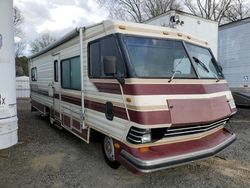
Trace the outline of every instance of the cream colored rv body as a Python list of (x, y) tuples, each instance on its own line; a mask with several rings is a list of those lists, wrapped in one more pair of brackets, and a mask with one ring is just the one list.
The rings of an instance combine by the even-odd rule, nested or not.
[[(224, 139), (220, 140), (214, 138), (214, 145), (203, 146), (204, 157), (210, 156), (228, 145), (234, 140), (234, 135), (225, 132), (224, 126), (228, 120), (236, 111), (231, 94), (224, 79), (185, 79), (174, 78), (173, 80), (148, 78), (125, 78), (125, 84), (120, 83), (116, 78), (98, 78), (90, 76), (89, 58), (89, 43), (113, 35), (118, 34), (184, 41), (206, 48), (207, 42), (182, 33), (178, 33), (173, 29), (142, 24), (107, 21), (88, 27), (78, 28), (58, 42), (39, 53), (31, 57), (29, 67), (30, 71), (31, 97), (32, 108), (40, 111), (45, 115), (50, 115), (51, 122), (63, 127), (88, 143), (91, 130), (95, 130), (107, 136), (112, 146), (110, 161), (118, 161), (134, 172), (150, 172), (199, 158), (194, 152), (202, 151), (197, 148), (181, 153), (187, 155), (186, 160), (169, 164), (164, 161), (159, 162), (150, 149), (154, 147), (168, 147), (172, 144), (189, 143), (217, 135), (222, 134)], [(141, 132), (153, 129), (164, 130), (162, 137), (149, 142), (133, 139), (140, 137)], [(165, 131), (173, 126), (175, 132), (179, 126), (184, 132), (187, 127), (192, 131), (196, 126), (201, 126), (202, 130), (190, 134), (180, 135), (180, 131), (174, 136), (169, 136)], [(71, 81), (75, 79), (73, 71), (76, 71), (74, 67), (80, 70), (79, 83), (75, 84)], [(72, 73), (65, 73), (63, 66), (69, 66)], [(165, 153), (159, 158), (173, 161)], [(141, 153), (139, 149), (149, 147)], [(182, 154), (177, 152), (176, 158)], [(149, 152), (146, 158), (143, 154)], [(128, 135), (138, 134), (133, 137)]]

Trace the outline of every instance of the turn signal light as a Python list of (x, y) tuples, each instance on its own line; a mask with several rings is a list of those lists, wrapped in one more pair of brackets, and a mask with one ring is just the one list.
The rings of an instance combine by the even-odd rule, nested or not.
[(148, 152), (149, 151), (149, 147), (141, 147), (143, 148), (139, 148), (139, 151), (142, 153)]

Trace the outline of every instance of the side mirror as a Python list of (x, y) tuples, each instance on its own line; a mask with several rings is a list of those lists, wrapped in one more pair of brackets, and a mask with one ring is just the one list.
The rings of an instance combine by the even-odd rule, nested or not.
[(125, 79), (124, 78), (121, 74), (117, 72), (117, 58), (114, 56), (104, 56), (103, 59), (104, 74), (108, 76), (112, 76), (117, 79), (117, 80), (122, 86), (125, 83)]
[(103, 61), (104, 71), (105, 75), (111, 76), (116, 74), (117, 72), (116, 64), (117, 58), (114, 56), (105, 56), (103, 57)]

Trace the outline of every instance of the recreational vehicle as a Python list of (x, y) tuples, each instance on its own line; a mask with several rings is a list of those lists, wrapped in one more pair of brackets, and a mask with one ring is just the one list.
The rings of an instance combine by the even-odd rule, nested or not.
[(12, 15), (13, 9), (13, 0), (1, 0), (0, 3), (0, 150), (8, 148), (13, 145), (17, 143), (17, 131), (18, 127), (17, 125), (16, 102), (15, 77), (15, 70), (14, 47), (14, 32)]
[(31, 57), (29, 65), (31, 90), (31, 107), (49, 116), (51, 124), (62, 127), (81, 139), (89, 143), (92, 133), (96, 131), (103, 135), (103, 152), (106, 162), (113, 168), (118, 168), (120, 164), (135, 173), (144, 173), (159, 170), (214, 155), (232, 143), (235, 139), (235, 135), (226, 129), (226, 125), (229, 120), (236, 112), (234, 101), (223, 74), (206, 42), (202, 40), (169, 28), (142, 24), (111, 21), (104, 21), (95, 25), (76, 29), (52, 45)]

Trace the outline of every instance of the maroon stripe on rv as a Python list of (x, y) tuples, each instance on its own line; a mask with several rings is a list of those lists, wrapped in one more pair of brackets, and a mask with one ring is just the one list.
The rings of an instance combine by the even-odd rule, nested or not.
[[(85, 100), (84, 103), (86, 108), (88, 108), (92, 110), (99, 111), (97, 112), (105, 113), (106, 105), (102, 103), (98, 103), (93, 101), (87, 100)], [(125, 108), (121, 108), (116, 106), (114, 106), (114, 116), (122, 119), (128, 120), (127, 114)]]
[(70, 130), (79, 136), (85, 139), (87, 139), (87, 129), (84, 129), (80, 132), (74, 129)]
[(34, 100), (31, 100), (31, 102), (32, 106), (33, 106), (42, 112), (44, 112), (44, 105)]
[(65, 95), (61, 95), (61, 100), (65, 102), (66, 102), (80, 106), (81, 106), (82, 103), (80, 98), (73, 97)]
[(121, 90), (119, 84), (113, 83), (94, 83), (94, 84), (97, 88), (99, 92), (102, 92), (116, 94), (121, 94)]
[(80, 124), (80, 122), (76, 120), (73, 119), (72, 124), (72, 126), (78, 130), (80, 130), (81, 129)]
[[(116, 140), (114, 140), (115, 143), (119, 143), (121, 146), (118, 152), (124, 149), (134, 156), (139, 158), (143, 160), (150, 160), (154, 159), (159, 158), (159, 155), (167, 157), (169, 157), (186, 154), (187, 153), (191, 153), (214, 147), (215, 146), (232, 137), (231, 133), (225, 129), (221, 129), (213, 133), (199, 139), (185, 141), (173, 143), (159, 145), (155, 146), (151, 146), (149, 147), (149, 151), (145, 153), (140, 152), (139, 148), (133, 148), (126, 145)], [(119, 160), (119, 155), (117, 155), (117, 156)]]
[(228, 91), (229, 89), (227, 84), (131, 84), (127, 84), (123, 86), (123, 90), (124, 94), (131, 95), (158, 95), (177, 94), (206, 94), (224, 91)]
[(68, 127), (70, 127), (70, 117), (64, 114), (62, 115), (63, 119), (63, 125), (64, 125)]
[(131, 122), (135, 122), (139, 124), (146, 125), (162, 124), (166, 124), (171, 123), (170, 111), (149, 111), (145, 112), (139, 111), (128, 110)]
[(59, 94), (55, 93), (54, 96), (54, 98), (59, 99)]

